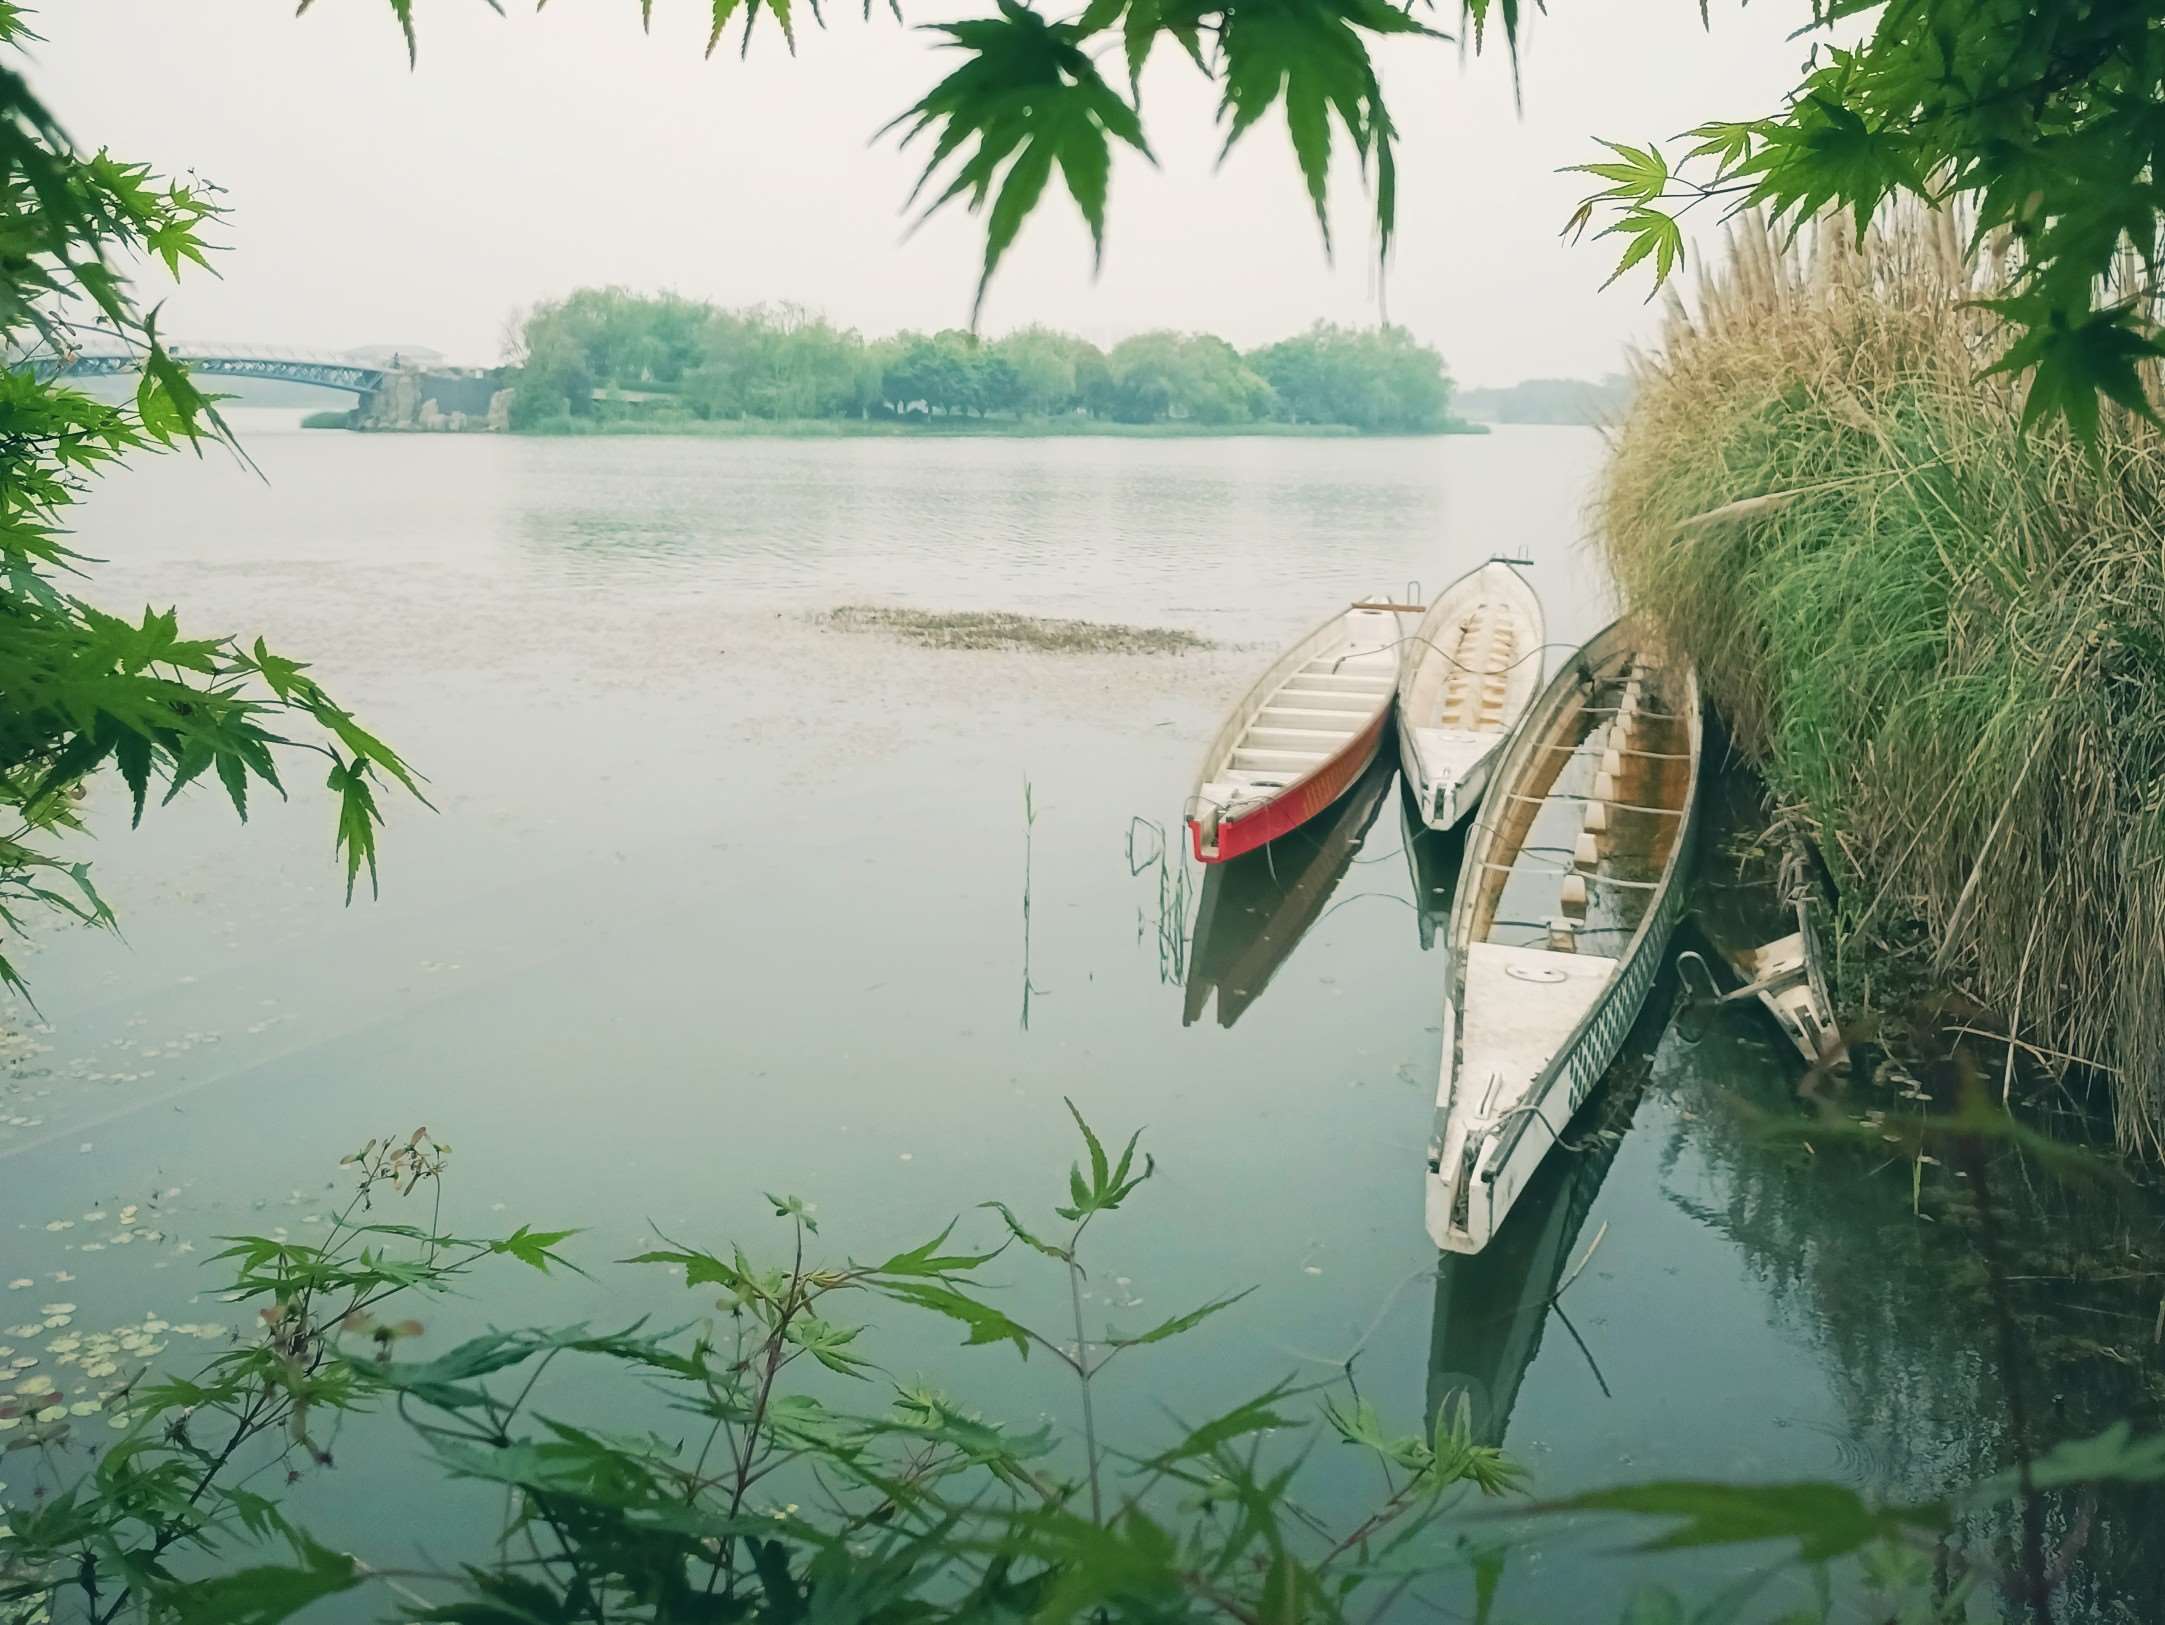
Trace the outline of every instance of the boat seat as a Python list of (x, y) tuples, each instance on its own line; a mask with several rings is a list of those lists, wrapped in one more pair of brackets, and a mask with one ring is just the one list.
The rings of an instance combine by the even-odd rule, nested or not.
[(1764, 981), (1803, 970), (1805, 966), (1804, 940), (1801, 933), (1794, 933), (1758, 948), (1754, 954), (1753, 981)]
[(1358, 732), (1361, 725), (1361, 713), (1272, 704), (1265, 707), (1259, 712), (1252, 728), (1292, 728), (1333, 734), (1343, 737)]
[(1285, 749), (1305, 752), (1334, 753), (1355, 730), (1336, 731), (1262, 724), (1260, 720), (1244, 734), (1239, 748)]
[(1318, 662), (1296, 675), (1293, 681), (1308, 686), (1368, 690), (1395, 686), (1396, 677), (1395, 668), (1388, 672), (1375, 669), (1364, 669), (1343, 665), (1332, 667), (1331, 663)]
[(1364, 716), (1375, 709), (1376, 694), (1299, 687), (1297, 680), (1273, 696), (1273, 705), (1283, 703), (1306, 709), (1330, 709)]
[(1254, 782), (1255, 776), (1236, 773), (1204, 784), (1199, 792), (1204, 818), (1212, 825), (1220, 817), (1237, 817), (1268, 801), (1282, 785), (1275, 782)]
[(1231, 767), (1259, 771), (1285, 770), (1297, 777), (1305, 774), (1329, 759), (1331, 751), (1277, 749), (1240, 745), (1232, 752)]

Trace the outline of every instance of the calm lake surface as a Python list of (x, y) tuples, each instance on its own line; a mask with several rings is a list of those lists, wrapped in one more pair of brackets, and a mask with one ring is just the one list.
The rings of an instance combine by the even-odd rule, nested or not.
[[(1191, 865), (1167, 931), (1156, 852), (1219, 715), (1278, 646), (1353, 595), (1438, 587), (1493, 552), (1527, 553), (1556, 639), (1578, 642), (1611, 613), (1606, 578), (1580, 539), (1600, 441), (1566, 428), (1423, 440), (528, 440), (300, 434), (289, 415), (238, 414), (261, 477), (220, 456), (172, 457), (108, 482), (81, 513), (101, 604), (179, 603), (195, 629), (265, 634), (426, 772), (438, 811), (392, 805), (380, 900), (341, 907), (327, 804), (305, 783), (239, 828), (215, 793), (193, 793), (131, 834), (115, 785), (93, 793), (91, 854), (127, 934), (45, 933), (28, 966), (42, 1008), (0, 1078), (0, 1280), (0, 1371), (52, 1341), (43, 1306), (69, 1304), (67, 1330), (233, 1321), (202, 1259), (236, 1226), (304, 1234), (341, 1188), (335, 1161), (369, 1136), (424, 1124), (454, 1145), (453, 1223), (584, 1227), (573, 1256), (597, 1267), (652, 1240), (780, 1242), (763, 1190), (811, 1199), (835, 1253), (873, 1257), (967, 1214), (957, 1234), (992, 1241), (986, 1197), (1041, 1214), (1064, 1195), (1069, 1096), (1107, 1137), (1143, 1127), (1159, 1176), (1096, 1237), (1096, 1314), (1131, 1332), (1233, 1287), (1258, 1290), (1201, 1334), (1133, 1356), (1100, 1403), (1136, 1445), (1291, 1373), (1325, 1379), (1350, 1356), (1360, 1391), (1407, 1431), (1457, 1389), (1549, 1495), (1652, 1477), (1834, 1478), (1879, 1495), (1932, 1496), (2010, 1459), (2002, 1346), (1984, 1305), (1965, 1174), (1763, 1136), (1738, 1106), (1794, 1117), (1799, 1065), (1754, 1009), (1670, 1024), (1667, 985), (1587, 1139), (1483, 1258), (1437, 1271), (1420, 1204), (1438, 1061), (1439, 914), (1457, 870), (1454, 845), (1406, 842), (1395, 784), (1204, 897)], [(1997, 1168), (2019, 1196), (2015, 1366), (2047, 1443), (2126, 1415), (2159, 1426), (2155, 1209)], [(844, 603), (1003, 610), (1192, 629), (1220, 647), (1156, 659), (929, 650), (820, 622)], [(1771, 1554), (1629, 1558), (1622, 1526), (1597, 1527), (1511, 1559), (1503, 1617), (1611, 1620), (1650, 1575), (1711, 1595)], [(897, 1317), (872, 1350), (898, 1376), (931, 1371), (991, 1413), (1072, 1424), (1073, 1397), (1048, 1372)], [(2155, 1501), (2124, 1495), (2086, 1514), (2064, 1618), (2161, 1618)], [(507, 1275), (431, 1325), (703, 1313), (653, 1273), (599, 1268), (593, 1284)], [(417, 1497), (396, 1454), (356, 1444), (298, 1490), (302, 1511), (382, 1550)], [(1009, 1311), (1056, 1325), (1066, 1286), (1002, 1258)], [(1373, 1474), (1324, 1451), (1317, 1498), (1366, 1498)], [(161, 1329), (165, 1361), (212, 1345)], [(1969, 1532), (2004, 1556), (2007, 1529)]]

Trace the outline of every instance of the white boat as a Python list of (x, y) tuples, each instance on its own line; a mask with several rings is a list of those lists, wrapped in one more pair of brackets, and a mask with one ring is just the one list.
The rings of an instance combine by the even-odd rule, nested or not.
[[(1810, 900), (1801, 897), (1795, 903), (1798, 931), (1756, 946), (1736, 947), (1718, 940), (1715, 946), (1743, 985), (1725, 994), (1716, 990), (1715, 1002), (1723, 1004), (1754, 996), (1809, 1066), (1846, 1067), (1847, 1060), (1833, 1016)], [(1712, 972), (1703, 972), (1711, 984)], [(1696, 960), (1697, 954), (1680, 957)]]
[(1431, 828), (1448, 829), (1460, 821), (1480, 798), (1500, 749), (1541, 687), (1544, 621), (1539, 598), (1509, 562), (1495, 558), (1451, 583), (1426, 611), (1408, 644), (1399, 684), (1398, 728), (1401, 765), (1421, 819)]
[(1737, 967), (1745, 982), (1809, 1065), (1828, 1064), (1840, 1049), (1811, 932), (1813, 927), (1805, 901), (1797, 903), (1799, 930), (1744, 954)]
[(1358, 782), (1380, 750), (1400, 671), (1400, 604), (1356, 603), (1334, 614), (1280, 656), (1233, 709), (1209, 747), (1185, 813), (1195, 857), (1203, 864), (1224, 862), (1265, 845), (1324, 812)]
[(1693, 843), (1703, 733), (1698, 682), (1690, 668), (1666, 665), (1628, 617), (1613, 624), (1570, 658), (1542, 692), (1496, 764), (1487, 810), (1470, 835), (1451, 918), (1440, 1088), (1427, 1174), (1426, 1218), (1437, 1246), (1455, 1252), (1481, 1251), (1616, 1054), (1659, 968), (1687, 896), (1681, 880)]
[[(1696, 929), (1739, 984), (1725, 993), (1715, 971), (1694, 948), (1677, 955), (1688, 988), (1703, 983), (1702, 1001), (1712, 1007), (1756, 999), (1809, 1066), (1846, 1067), (1846, 1050), (1833, 1017), (1818, 923), (1823, 902), (1818, 861), (1798, 839), (1783, 844), (1778, 864), (1766, 843), (1740, 838), (1765, 819), (1756, 780), (1731, 779), (1709, 787), (1704, 822), (1710, 855), (1694, 882)], [(1783, 923), (1793, 923), (1795, 929), (1775, 936)]]

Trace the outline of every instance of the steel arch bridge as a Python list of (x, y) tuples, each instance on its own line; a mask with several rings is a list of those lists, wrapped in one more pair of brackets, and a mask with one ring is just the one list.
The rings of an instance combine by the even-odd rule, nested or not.
[[(341, 352), (317, 351), (250, 342), (177, 342), (166, 345), (167, 352), (196, 375), (217, 375), (286, 381), (345, 391), (364, 398), (377, 392), (392, 369), (386, 363)], [(42, 380), (64, 374), (72, 378), (114, 376), (141, 370), (142, 348), (102, 339), (92, 339), (69, 351), (41, 348), (13, 363)]]

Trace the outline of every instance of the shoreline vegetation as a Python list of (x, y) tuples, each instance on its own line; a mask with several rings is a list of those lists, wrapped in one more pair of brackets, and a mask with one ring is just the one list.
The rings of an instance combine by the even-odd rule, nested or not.
[[(1748, 217), (1736, 223), (1732, 255), (1689, 311), (1676, 302), (1660, 353), (1644, 362), (1596, 507), (1601, 541), (1618, 584), (1674, 651), (1693, 659), (1742, 752), (1765, 774), (1776, 818), (1812, 838), (1836, 883), (1831, 941), (1837, 997), (1856, 1028), (2006, 1035), (2011, 1055), (1995, 1092), (2014, 1092), (2016, 1044), (2050, 1072), (2106, 1077), (2122, 1145), (2154, 1153), (2165, 1143), (2165, 962), (2149, 949), (2165, 935), (2165, 828), (2158, 793), (2165, 767), (2165, 437), (2132, 411), (2107, 409), (2087, 447), (2061, 421), (2023, 423), (2025, 377), (1985, 371), (2010, 334), (1988, 302), (2007, 285), (2015, 259), (1998, 233), (1968, 255), (1969, 225), (1944, 214), (1883, 218), (1858, 249), (1845, 227), (1823, 226), (1788, 247)], [(2157, 398), (2156, 362), (2144, 362), (2144, 383)]]
[(1529, 378), (1508, 386), (1464, 389), (1456, 396), (1456, 408), (1473, 422), (1608, 427), (1617, 422), (1631, 406), (1632, 381), (1623, 374), (1611, 373), (1599, 380), (1568, 378)]
[(1450, 407), (1455, 387), (1438, 353), (1398, 327), (1345, 328), (1319, 322), (1301, 333), (1244, 352), (1218, 335), (1161, 330), (1134, 335), (1104, 350), (1077, 335), (1033, 325), (991, 340), (959, 329), (868, 338), (795, 305), (727, 309), (667, 293), (645, 294), (609, 287), (581, 289), (526, 314), (513, 347), (508, 424), (516, 431), (579, 432), (575, 426), (660, 425), (691, 432), (756, 432), (703, 426), (841, 424), (929, 429), (998, 424), (1015, 433), (1174, 432), (1436, 433), (1464, 426)]
[[(702, 419), (680, 416), (627, 419), (582, 418), (565, 414), (517, 426), (513, 433), (541, 437), (631, 436), (705, 438), (849, 439), (988, 438), (1027, 439), (1082, 438), (1145, 439), (1274, 438), (1336, 439), (1488, 434), (1489, 425), (1455, 421), (1439, 428), (1372, 434), (1340, 424), (1300, 424), (1272, 421), (1226, 424), (1184, 422), (1125, 423), (1080, 417), (1046, 418), (929, 418), (919, 414), (870, 418)], [(344, 428), (347, 423), (303, 423), (306, 428)]]

